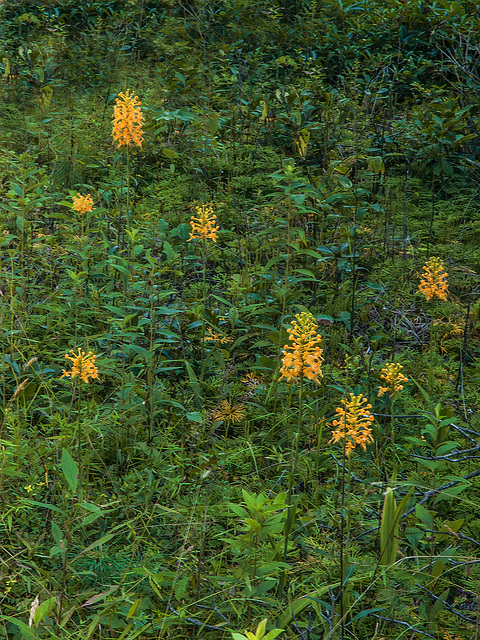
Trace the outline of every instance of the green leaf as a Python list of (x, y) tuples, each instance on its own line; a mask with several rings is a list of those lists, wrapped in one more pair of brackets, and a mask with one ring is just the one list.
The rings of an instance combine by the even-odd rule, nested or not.
[(64, 448), (62, 452), (61, 466), (64, 475), (69, 485), (73, 492), (77, 492), (77, 487), (79, 470), (77, 465), (68, 451)]
[(298, 135), (295, 140), (298, 152), (301, 157), (305, 160), (308, 145), (310, 138), (310, 131), (306, 129), (301, 129), (298, 133)]
[(96, 521), (103, 514), (99, 513), (95, 513), (97, 514), (90, 514), (83, 519), (81, 526), (83, 527), (92, 523)]
[(162, 149), (162, 155), (163, 155), (167, 158), (172, 160), (177, 159), (181, 158), (180, 157), (179, 153), (171, 149), (165, 147), (165, 148)]
[(132, 605), (129, 610), (127, 614), (126, 618), (127, 622), (131, 616), (132, 617), (136, 612), (141, 602), (141, 599), (137, 599)]
[(277, 364), (276, 361), (271, 358), (269, 358), (264, 356), (260, 356), (258, 360), (260, 365), (264, 368), (268, 369), (272, 371), (276, 369)]
[(24, 502), (28, 504), (45, 508), (63, 515), (65, 515), (65, 512), (60, 508), (54, 505), (52, 505), (48, 503), (44, 503), (28, 499), (25, 499)]
[(424, 398), (429, 405), (431, 404), (431, 400), (430, 396), (426, 390), (419, 384), (415, 378), (410, 378), (417, 387), (422, 394)]
[(262, 268), (262, 272), (264, 273), (268, 272), (273, 265), (281, 261), (285, 260), (286, 256), (282, 255), (280, 256), (276, 256), (269, 259), (266, 265)]
[(184, 75), (177, 71), (175, 73), (175, 77), (181, 82), (183, 86), (186, 86), (186, 79)]
[(203, 417), (201, 413), (202, 412), (196, 411), (194, 412), (189, 412), (185, 414), (186, 419), (197, 423), (202, 424), (203, 422)]
[(114, 537), (117, 535), (113, 533), (109, 533), (94, 542), (86, 548), (81, 551), (78, 555), (79, 556), (87, 553), (91, 551), (101, 545), (107, 542)]
[(131, 270), (124, 266), (119, 264), (113, 264), (113, 263), (110, 265), (122, 274), (127, 276), (131, 276)]
[(63, 535), (60, 529), (56, 523), (52, 521), (52, 534), (57, 545), (59, 545), (62, 539), (63, 539)]
[(55, 595), (45, 601), (40, 605), (37, 608), (34, 613), (33, 619), (36, 629), (42, 621), (49, 615), (56, 605), (57, 599)]
[(367, 158), (367, 164), (369, 169), (376, 175), (385, 173), (385, 166), (381, 156), (372, 156)]
[(265, 632), (267, 620), (267, 618), (264, 618), (258, 625), (256, 631), (256, 636), (259, 640), (260, 639), (262, 638)]
[(431, 513), (422, 505), (418, 503), (415, 507), (415, 512), (418, 518), (426, 525), (428, 529), (433, 529), (433, 517)]
[(102, 513), (102, 510), (98, 505), (90, 503), (84, 502), (80, 505), (85, 509), (93, 513)]
[(231, 503), (230, 502), (229, 506), (232, 511), (238, 516), (244, 519), (248, 517), (248, 512), (242, 507), (238, 505)]
[(174, 587), (173, 587), (176, 600), (179, 601), (184, 597), (187, 592), (188, 584), (191, 577), (187, 574), (175, 582)]
[(395, 518), (396, 505), (393, 488), (388, 487), (385, 494), (380, 531), (380, 564), (388, 566), (395, 564), (397, 552), (397, 540), (396, 542), (397, 526)]
[(85, 640), (89, 640), (90, 638), (93, 634), (97, 627), (100, 622), (100, 615), (97, 614), (93, 619), (89, 625), (86, 632), (85, 639)]
[(347, 625), (351, 624), (353, 622), (369, 615), (372, 613), (384, 610), (387, 608), (385, 607), (377, 607), (375, 608), (367, 609), (362, 611), (359, 613), (347, 623)]
[(442, 500), (447, 500), (447, 499), (455, 497), (470, 486), (470, 483), (462, 483), (444, 490), (437, 495), (436, 500), (438, 502)]
[(417, 458), (417, 463), (418, 463), (426, 467), (431, 471), (435, 471), (438, 467), (442, 466), (443, 462), (443, 461), (426, 460), (424, 459)]
[(33, 382), (29, 382), (18, 394), (18, 388), (17, 386), (16, 397), (19, 401), (22, 400), (25, 402), (27, 400), (36, 392), (38, 388), (38, 384), (32, 381)]
[(306, 594), (293, 601), (289, 606), (287, 610), (281, 617), (279, 623), (279, 627), (284, 630), (292, 621), (295, 618), (316, 599), (336, 589), (340, 586), (340, 582), (336, 582), (329, 585), (327, 584), (323, 585), (309, 594)]
[(164, 240), (163, 247), (163, 249), (167, 257), (167, 262), (173, 262), (179, 255), (179, 254), (168, 241)]
[(315, 277), (315, 276), (310, 270), (301, 268), (297, 268), (296, 270), (295, 268), (295, 273), (299, 273), (302, 275), (308, 276), (312, 281), (318, 281)]
[(191, 386), (194, 392), (196, 400), (197, 406), (200, 407), (202, 406), (202, 393), (200, 384), (198, 379), (192, 367), (188, 361), (184, 360)]
[(343, 176), (336, 176), (338, 181), (341, 186), (347, 189), (348, 189), (352, 188), (353, 184), (347, 177)]
[(207, 126), (207, 130), (210, 135), (213, 136), (217, 133), (219, 126), (219, 122), (218, 115), (214, 112), (209, 120), (208, 119)]
[(119, 640), (124, 640), (124, 638), (128, 635), (130, 639), (129, 633), (133, 626), (134, 622), (135, 621), (132, 621), (128, 623), (128, 624), (122, 632), (118, 639)]
[(12, 616), (2, 616), (2, 620), (5, 620), (13, 624), (19, 628), (21, 632), (23, 637), (29, 640), (35, 640), (36, 636), (30, 627), (21, 620), (16, 618)]

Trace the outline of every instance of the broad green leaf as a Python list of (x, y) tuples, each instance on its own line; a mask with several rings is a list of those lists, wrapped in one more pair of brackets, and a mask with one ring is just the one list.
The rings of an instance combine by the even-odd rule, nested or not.
[(180, 157), (179, 153), (171, 149), (165, 147), (165, 148), (162, 149), (162, 155), (169, 159), (179, 159)]
[(79, 470), (77, 465), (68, 451), (64, 448), (62, 452), (61, 466), (64, 475), (69, 485), (73, 492), (77, 492), (77, 487)]
[(37, 607), (34, 613), (33, 620), (36, 627), (38, 628), (39, 624), (43, 621), (45, 617), (47, 617), (56, 606), (57, 602), (57, 597), (53, 596), (45, 601)]
[(265, 633), (267, 618), (264, 618), (258, 625), (256, 631), (256, 637), (258, 638), (262, 638)]
[(433, 529), (433, 517), (431, 513), (422, 505), (419, 502), (415, 507), (415, 512), (418, 518), (426, 525), (428, 529)]
[(189, 412), (185, 414), (186, 419), (197, 423), (202, 424), (203, 422), (203, 417), (201, 413), (202, 412), (196, 411), (194, 412)]

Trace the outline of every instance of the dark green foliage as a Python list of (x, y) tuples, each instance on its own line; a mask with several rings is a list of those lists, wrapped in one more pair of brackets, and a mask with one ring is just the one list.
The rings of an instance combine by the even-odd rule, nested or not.
[[(478, 630), (478, 407), (480, 306), (477, 297), (480, 251), (478, 247), (480, 23), (477, 2), (263, 0), (131, 0), (4, 2), (0, 8), (1, 51), (0, 308), (1, 377), (0, 382), (0, 559), (0, 638), (229, 638), (242, 632), (282, 629), (282, 638), (399, 638), (407, 629), (409, 637), (475, 638)], [(312, 312), (322, 336), (323, 382), (288, 383), (278, 375), (295, 314)], [(350, 393), (366, 396), (374, 414), (373, 443), (346, 456), (341, 443), (331, 442), (336, 410)], [(143, 146), (126, 151), (111, 144), (111, 121), (116, 96), (128, 88), (140, 97), (145, 122)], [(440, 256), (448, 273), (448, 300), (428, 300), (417, 290), (425, 261)], [(211, 203), (220, 228), (217, 241), (190, 240), (190, 217)], [(95, 353), (99, 376), (87, 382), (61, 374), (72, 370), (71, 349)], [(383, 366), (399, 361), (408, 380), (396, 395), (378, 394)], [(91, 194), (95, 208), (83, 216), (71, 208), (75, 194)]]

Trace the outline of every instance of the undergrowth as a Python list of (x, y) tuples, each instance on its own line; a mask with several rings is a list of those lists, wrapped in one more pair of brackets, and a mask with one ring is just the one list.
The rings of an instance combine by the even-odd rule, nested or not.
[(473, 2), (368, 2), (128, 1), (77, 3), (2, 3), (2, 37), (0, 231), (1, 424), (0, 429), (0, 638), (77, 638), (289, 638), (314, 639), (477, 638), (480, 606), (478, 561), (479, 341), (478, 149), (479, 19)]

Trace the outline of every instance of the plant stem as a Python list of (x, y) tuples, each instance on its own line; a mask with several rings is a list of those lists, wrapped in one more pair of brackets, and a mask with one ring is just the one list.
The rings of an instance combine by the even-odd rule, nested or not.
[(127, 231), (130, 231), (130, 158), (129, 145), (127, 145), (127, 149), (126, 153), (127, 159), (127, 169), (126, 167), (127, 175), (127, 196), (126, 211)]
[[(205, 364), (205, 334), (206, 330), (205, 319), (205, 315), (207, 303), (206, 276), (207, 245), (207, 241), (202, 239), (203, 249), (203, 257), (202, 280), (202, 294), (203, 298), (202, 321), (201, 348), (201, 362)], [(205, 366), (202, 366), (201, 373), (200, 373), (202, 388), (202, 395), (204, 391), (203, 389), (203, 385), (205, 370)]]
[(344, 610), (344, 523), (345, 493), (345, 478), (346, 456), (346, 436), (343, 439), (342, 463), (341, 486), (341, 509), (340, 532), (340, 591), (339, 595), (340, 599), (340, 610), (341, 640), (344, 640), (345, 631)]
[(83, 481), (82, 448), (81, 418), (82, 385), (82, 381), (79, 377), (78, 405), (77, 414), (77, 442), (78, 464), (78, 494), (79, 502), (82, 503), (83, 501)]
[(433, 360), (433, 351), (435, 343), (436, 342), (434, 333), (435, 331), (434, 326), (434, 319), (433, 308), (434, 302), (432, 297), (431, 308), (430, 331), (429, 368), (429, 377), (430, 395), (430, 399), (433, 405), (434, 387)]
[[(293, 486), (298, 456), (299, 441), (301, 432), (302, 422), (303, 400), (303, 377), (300, 378), (299, 403), (297, 430), (293, 450), (291, 470), (289, 478), (289, 484), (287, 498), (288, 513), (285, 525), (284, 539), (285, 537), (283, 556), (283, 562), (287, 562), (288, 545), (290, 534), (292, 529), (295, 516), (295, 510), (292, 506), (292, 500)], [(279, 587), (278, 596), (281, 601), (286, 583), (286, 572), (284, 571), (281, 578)]]

